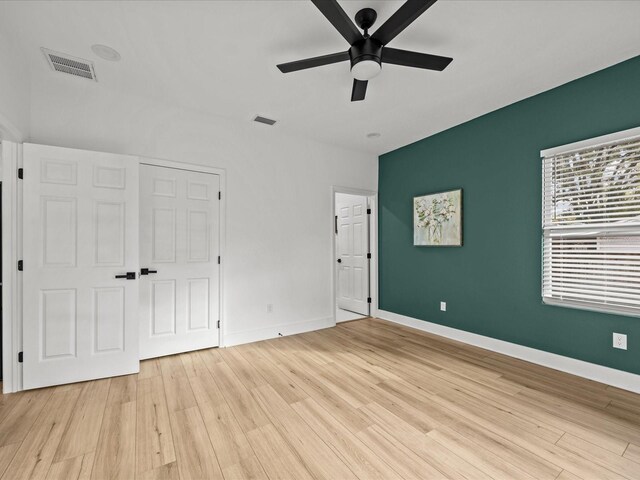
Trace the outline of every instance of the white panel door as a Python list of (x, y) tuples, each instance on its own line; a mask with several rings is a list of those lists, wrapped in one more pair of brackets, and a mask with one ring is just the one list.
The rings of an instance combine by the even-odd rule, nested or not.
[(337, 232), (337, 297), (338, 308), (369, 316), (369, 305), (367, 301), (369, 291), (369, 263), (367, 257), (369, 241), (368, 233), (367, 197), (362, 196), (337, 194), (336, 198)]
[(115, 277), (138, 271), (138, 161), (136, 157), (29, 144), (24, 144), (24, 202), (23, 345), (24, 349), (23, 384), (26, 389), (133, 373), (139, 371), (137, 317), (138, 313), (138, 281)]
[(218, 322), (219, 318), (219, 207), (219, 175), (141, 164), (140, 182), (140, 260), (143, 274), (140, 278), (140, 356), (144, 359), (210, 347), (219, 346)]

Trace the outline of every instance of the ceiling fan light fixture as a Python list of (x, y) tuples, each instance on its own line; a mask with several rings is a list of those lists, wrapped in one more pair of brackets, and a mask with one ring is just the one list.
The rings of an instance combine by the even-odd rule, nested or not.
[(276, 65), (281, 72), (287, 73), (350, 60), (351, 73), (354, 78), (351, 91), (351, 102), (364, 101), (366, 94), (368, 81), (381, 73), (382, 62), (409, 67), (440, 71), (444, 70), (453, 59), (441, 56), (387, 47), (387, 44), (434, 4), (438, 0), (408, 0), (385, 21), (373, 34), (369, 35), (369, 29), (374, 25), (377, 18), (377, 12), (370, 8), (360, 9), (355, 16), (355, 23), (351, 22), (337, 0), (310, 0), (348, 43), (350, 47), (348, 51), (328, 54)]
[(366, 81), (370, 80), (375, 77), (380, 73), (382, 68), (379, 59), (375, 59), (375, 57), (370, 58), (364, 58), (358, 61), (352, 65), (351, 69), (351, 73), (354, 78), (361, 81)]

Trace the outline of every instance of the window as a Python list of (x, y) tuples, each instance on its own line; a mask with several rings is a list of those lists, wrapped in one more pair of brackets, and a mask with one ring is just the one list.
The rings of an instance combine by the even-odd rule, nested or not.
[(542, 295), (544, 303), (640, 316), (640, 128), (584, 142), (543, 151), (543, 206), (542, 210), (543, 248)]

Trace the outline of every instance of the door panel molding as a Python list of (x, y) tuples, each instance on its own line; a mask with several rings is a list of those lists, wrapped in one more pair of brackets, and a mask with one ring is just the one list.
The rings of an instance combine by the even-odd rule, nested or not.
[(23, 388), (36, 388), (135, 373), (139, 370), (138, 331), (138, 280), (121, 278), (125, 271), (138, 270), (138, 171), (138, 157), (34, 144), (23, 144), (24, 178), (22, 182), (24, 220), (23, 231), (24, 270), (22, 274), (23, 292)]
[[(183, 330), (186, 335), (200, 336), (193, 348), (206, 348), (207, 335), (201, 335), (212, 328), (215, 332), (219, 318), (217, 345), (225, 346), (224, 297), (225, 220), (225, 170), (206, 166), (149, 158), (141, 158), (141, 167), (161, 167), (175, 171), (177, 179), (186, 175), (186, 179), (162, 182), (152, 178), (150, 186), (154, 204), (163, 205), (165, 209), (184, 196), (188, 206), (176, 219), (176, 229), (187, 232), (185, 245), (181, 246), (182, 240), (174, 244), (179, 253), (189, 265), (200, 268), (213, 261), (217, 273), (215, 283), (196, 271), (187, 275), (176, 284), (176, 289), (183, 290), (187, 293), (176, 300), (177, 315), (183, 315), (185, 322), (177, 324), (175, 336), (179, 336)], [(146, 358), (174, 353), (182, 351), (177, 341), (174, 345), (168, 342), (164, 349), (147, 347), (141, 355)], [(202, 226), (210, 223), (208, 207), (211, 201), (217, 204), (216, 216), (219, 230), (213, 233)], [(189, 173), (217, 175), (218, 185), (213, 192), (213, 184)], [(206, 280), (209, 297), (205, 299), (201, 298), (200, 291), (203, 287), (203, 280)], [(141, 241), (153, 241), (146, 233), (141, 233)], [(159, 190), (159, 185), (164, 183), (168, 186), (163, 190)], [(165, 264), (170, 268), (175, 268), (175, 264)], [(218, 254), (223, 261), (217, 263)], [(212, 245), (217, 245), (216, 251), (212, 250)], [(157, 269), (161, 273), (161, 263)], [(165, 336), (174, 334), (165, 332)], [(146, 319), (141, 316), (141, 323)], [(152, 267), (141, 264), (141, 267)], [(218, 296), (215, 300), (212, 295)]]

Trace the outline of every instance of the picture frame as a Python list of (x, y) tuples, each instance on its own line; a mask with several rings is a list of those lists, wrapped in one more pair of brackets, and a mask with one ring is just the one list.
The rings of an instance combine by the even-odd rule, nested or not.
[(462, 229), (463, 219), (463, 190), (460, 188), (441, 192), (431, 193), (413, 197), (413, 202), (414, 246), (442, 247), (461, 247), (463, 243), (463, 233)]

